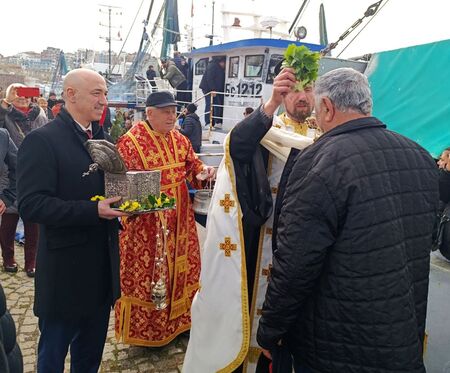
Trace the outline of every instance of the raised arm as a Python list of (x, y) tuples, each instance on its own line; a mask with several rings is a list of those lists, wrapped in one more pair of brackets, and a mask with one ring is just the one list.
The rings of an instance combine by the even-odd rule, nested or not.
[(274, 79), (272, 94), (269, 100), (263, 105), (262, 105), (250, 115), (244, 119), (233, 128), (230, 135), (230, 154), (233, 159), (242, 162), (250, 162), (254, 153), (260, 142), (272, 125), (272, 118), (278, 108), (281, 104), (285, 95), (290, 92), (295, 83), (295, 76), (292, 69), (286, 68)]

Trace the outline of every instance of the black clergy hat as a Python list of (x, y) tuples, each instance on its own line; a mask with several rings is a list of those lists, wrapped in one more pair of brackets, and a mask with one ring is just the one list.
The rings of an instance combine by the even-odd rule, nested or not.
[(149, 107), (155, 107), (160, 108), (172, 106), (177, 106), (177, 104), (173, 95), (168, 91), (157, 91), (159, 92), (154, 92), (149, 95), (146, 101), (146, 106)]

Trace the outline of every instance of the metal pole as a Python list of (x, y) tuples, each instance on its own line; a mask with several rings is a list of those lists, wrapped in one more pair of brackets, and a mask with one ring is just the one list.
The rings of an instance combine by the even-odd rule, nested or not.
[(210, 114), (209, 112), (210, 120), (210, 129), (214, 128), (213, 127), (213, 116), (214, 100), (213, 102), (214, 96), (212, 95), (217, 94), (213, 91), (211, 91), (210, 94)]
[(305, 6), (308, 1), (309, 0), (304, 0), (297, 14), (288, 31), (289, 34), (291, 34), (291, 33), (297, 22), (297, 21)]
[(214, 29), (214, 17), (215, 1), (212, 1), (212, 20), (211, 31), (210, 44), (208, 45), (213, 45)]
[(109, 66), (108, 71), (108, 77), (110, 80), (111, 76), (111, 38), (112, 40), (111, 31), (111, 13), (112, 9), (110, 8), (108, 9), (109, 15), (109, 39), (108, 37), (109, 49), (108, 62)]

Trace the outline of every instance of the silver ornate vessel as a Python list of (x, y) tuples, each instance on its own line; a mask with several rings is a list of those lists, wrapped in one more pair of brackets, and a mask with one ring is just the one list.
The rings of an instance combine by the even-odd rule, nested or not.
[(160, 183), (161, 173), (159, 170), (153, 171), (128, 171), (125, 164), (115, 146), (106, 140), (88, 140), (85, 145), (94, 162), (89, 166), (89, 170), (82, 175), (84, 177), (100, 169), (105, 172), (105, 197), (121, 196), (123, 200), (141, 200), (146, 198), (149, 194), (159, 196), (160, 192)]

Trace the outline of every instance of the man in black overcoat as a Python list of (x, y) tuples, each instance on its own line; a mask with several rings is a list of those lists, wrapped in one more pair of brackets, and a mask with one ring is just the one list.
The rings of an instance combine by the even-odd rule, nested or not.
[(106, 97), (107, 91), (105, 80), (98, 73), (84, 69), (76, 69), (67, 74), (64, 83), (65, 106), (54, 120), (27, 136), (18, 152), (18, 197), (19, 211), (23, 219), (40, 224), (40, 237), (37, 255), (34, 312), (39, 319), (40, 335), (38, 350), (38, 373), (63, 372), (65, 359), (69, 346), (71, 354), (71, 373), (97, 372), (100, 364), (108, 325), (111, 307), (120, 295), (119, 274), (118, 230), (119, 224), (117, 217), (124, 215), (110, 208), (110, 203), (118, 201), (120, 196), (100, 201), (90, 201), (93, 196), (104, 194), (104, 177), (102, 172), (93, 173), (86, 177), (81, 176), (93, 162), (84, 145), (89, 138), (104, 139), (103, 129), (97, 124), (107, 103)]

